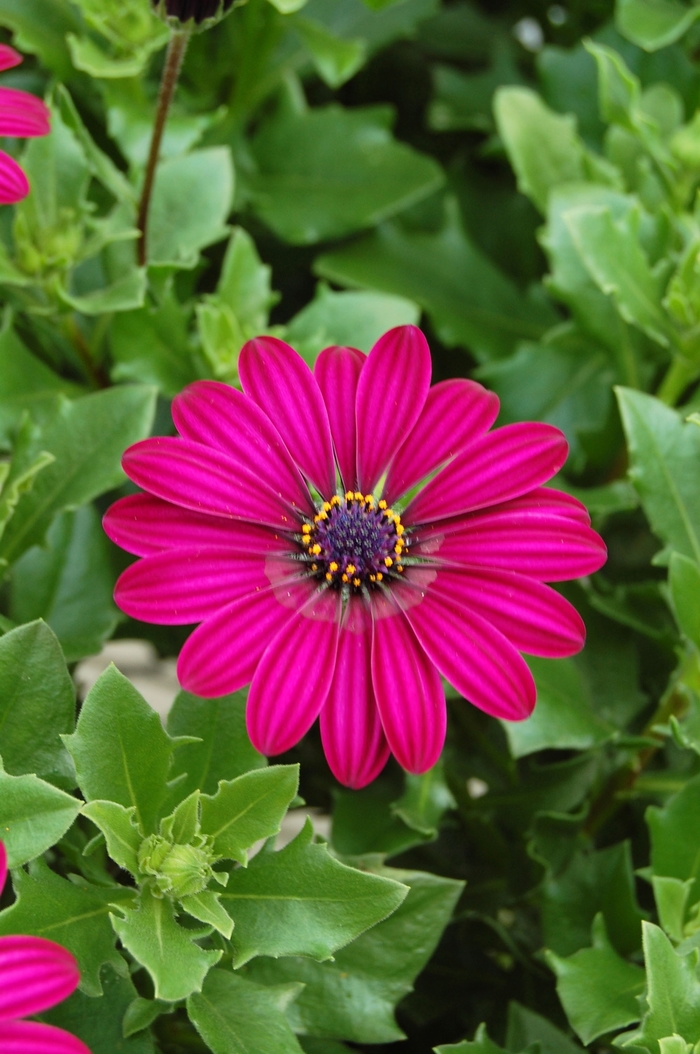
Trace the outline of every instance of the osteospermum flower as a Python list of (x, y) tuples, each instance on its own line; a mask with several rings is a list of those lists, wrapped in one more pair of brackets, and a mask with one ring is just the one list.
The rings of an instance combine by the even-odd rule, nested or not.
[(173, 402), (173, 417), (181, 438), (150, 438), (129, 448), (122, 461), (126, 474), (148, 493), (123, 498), (108, 511), (104, 525), (112, 540), (142, 558), (122, 574), (114, 595), (123, 611), (154, 624), (202, 623), (184, 644), (177, 667), (182, 686), (201, 696), (216, 697), (251, 683), (246, 720), (253, 744), (266, 755), (283, 752), (299, 741), (319, 715), (325, 753), (336, 778), (353, 787), (363, 787), (381, 771), (391, 750), (404, 768), (418, 774), (435, 764), (445, 740), (446, 708), (440, 673), (472, 704), (497, 717), (518, 720), (530, 715), (536, 701), (533, 678), (518, 650), (549, 657), (569, 656), (583, 647), (585, 629), (576, 610), (545, 583), (586, 575), (603, 565), (606, 550), (579, 501), (542, 485), (564, 464), (568, 447), (560, 430), (542, 423), (514, 424), (489, 432), (500, 408), (496, 396), (470, 380), (450, 380), (431, 387), (430, 351), (421, 332), (410, 325), (387, 332), (367, 356), (350, 348), (329, 347), (319, 355), (314, 374), (289, 345), (269, 336), (248, 342), (238, 362), (243, 393), (218, 382), (193, 383)]
[[(69, 997), (78, 985), (80, 976), (77, 964), (73, 956), (60, 945), (45, 939), (32, 936), (0, 936), (0, 1050), (5, 1054), (90, 1054), (89, 1049), (77, 1038), (61, 1029), (41, 1023), (19, 1019), (43, 1012)], [(4, 886), (7, 874), (7, 857), (4, 845), (0, 841), (0, 893)]]
[[(24, 91), (6, 87), (0, 87), (0, 136), (28, 138), (46, 135), (50, 130), (50, 114), (43, 101)], [(13, 204), (26, 197), (30, 189), (27, 177), (17, 162), (5, 152), (0, 151), (0, 204)], [(22, 56), (9, 46), (0, 45), (0, 72), (15, 67), (23, 61)]]

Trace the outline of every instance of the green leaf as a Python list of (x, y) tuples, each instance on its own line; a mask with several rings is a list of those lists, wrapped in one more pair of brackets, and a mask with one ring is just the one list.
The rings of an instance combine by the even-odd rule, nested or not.
[(622, 955), (632, 954), (641, 947), (641, 922), (644, 917), (637, 903), (630, 847), (628, 842), (622, 842), (598, 851), (586, 853), (576, 852), (565, 869), (555, 874), (548, 874), (541, 889), (542, 921), (544, 943), (558, 955), (567, 956), (589, 944), (592, 923), (597, 915), (601, 913), (613, 947)]
[(239, 967), (257, 955), (278, 956), (304, 955), (321, 960), (330, 958), (334, 952), (392, 913), (406, 896), (406, 888), (395, 881), (363, 873), (339, 863), (330, 856), (325, 845), (313, 844), (313, 829), (308, 819), (305, 827), (291, 843), (279, 852), (263, 852), (254, 857), (248, 868), (233, 871), (221, 899), (236, 923), (233, 938), (234, 964)]
[(619, 31), (632, 42), (648, 51), (654, 51), (666, 47), (682, 37), (700, 16), (700, 10), (695, 6), (689, 7), (674, 0), (617, 0), (616, 11), (616, 21)]
[(70, 293), (60, 288), (58, 290), (61, 300), (76, 311), (89, 316), (95, 316), (115, 312), (124, 312), (140, 308), (144, 303), (147, 285), (145, 268), (133, 268), (131, 271), (112, 284), (81, 296)]
[[(11, 460), (2, 462), (0, 466), (0, 541), (3, 536), (10, 521), (35, 484), (37, 475), (50, 466), (56, 458), (48, 451), (35, 449), (39, 431), (32, 423), (27, 412), (24, 412), (14, 439)], [(0, 556), (0, 571), (4, 571), (8, 561)], [(25, 504), (20, 511), (24, 512)]]
[(72, 824), (79, 812), (82, 802), (32, 774), (17, 776), (6, 774), (0, 758), (0, 829), (7, 852), (9, 868), (17, 867), (39, 856), (57, 842)]
[(439, 823), (446, 811), (456, 809), (456, 802), (445, 780), (442, 762), (440, 760), (436, 765), (421, 775), (406, 774), (406, 788), (404, 794), (391, 805), (392, 812), (404, 822), (409, 828), (418, 832), (425, 838), (431, 839), (437, 837)]
[(467, 130), (490, 132), (494, 130), (492, 107), (494, 95), (501, 86), (522, 83), (522, 76), (514, 60), (513, 48), (510, 39), (494, 43), (492, 60), (489, 68), (475, 73), (465, 74), (450, 66), (437, 63), (432, 68), (434, 88), (434, 95), (428, 111), (428, 127), (435, 132)]
[(231, 937), (234, 924), (231, 918), (220, 903), (219, 894), (214, 891), (205, 890), (197, 894), (188, 895), (180, 899), (180, 904), (185, 911), (199, 921), (211, 926), (227, 938)]
[(692, 424), (684, 424), (673, 410), (651, 396), (624, 388), (618, 388), (617, 395), (630, 455), (630, 477), (641, 498), (642, 504), (653, 531), (669, 548), (696, 562), (700, 561), (700, 431)]
[(674, 611), (680, 629), (690, 641), (700, 648), (700, 568), (697, 563), (678, 553), (672, 553), (669, 568), (669, 584)]
[(109, 334), (110, 348), (114, 364), (110, 374), (115, 381), (135, 381), (156, 385), (165, 396), (173, 397), (197, 377), (188, 331), (189, 311), (183, 308), (173, 296), (168, 296), (158, 306), (120, 313), (111, 322)]
[(74, 512), (66, 512), (57, 517), (49, 529), (44, 547), (32, 547), (13, 566), (10, 616), (19, 623), (43, 617), (58, 638), (67, 662), (73, 662), (99, 651), (104, 643), (112, 634), (121, 616), (112, 601), (114, 579), (108, 544), (95, 508), (87, 504)]
[(118, 201), (134, 202), (137, 198), (134, 187), (108, 156), (97, 145), (88, 131), (69, 93), (63, 85), (58, 85), (55, 97), (59, 106), (62, 119), (77, 138), (94, 175), (113, 196)]
[(580, 206), (569, 211), (564, 218), (580, 256), (592, 278), (604, 294), (611, 296), (623, 320), (638, 327), (652, 339), (667, 348), (673, 339), (669, 321), (661, 306), (664, 277), (657, 277), (652, 271), (639, 240), (638, 233), (639, 216), (631, 212), (625, 219), (617, 221), (609, 208), (602, 206)]
[(270, 988), (255, 984), (231, 972), (216, 968), (209, 973), (200, 994), (190, 996), (187, 1002), (188, 1015), (213, 1054), (301, 1054), (301, 1048), (287, 1021), (285, 1011), (302, 986), (296, 984), (281, 985)]
[(541, 1054), (580, 1054), (580, 1047), (570, 1039), (546, 1018), (512, 1000), (508, 1007), (508, 1016), (506, 1040), (506, 1048), (512, 1052), (518, 1052), (535, 1043), (540, 1043)]
[(316, 21), (301, 17), (294, 20), (294, 28), (301, 38), (310, 54), (316, 71), (324, 82), (333, 89), (339, 88), (359, 70), (365, 61), (366, 53), (366, 45), (362, 39), (353, 40), (341, 39), (328, 32), (326, 28)]
[(29, 447), (28, 454), (49, 450), (56, 460), (41, 473), (30, 493), (26, 496), (0, 542), (0, 556), (11, 562), (33, 545), (41, 543), (56, 513), (77, 508), (125, 480), (119, 461), (125, 448), (149, 433), (155, 408), (155, 391), (136, 385), (91, 394), (71, 402), (62, 398), (56, 402), (53, 414), (45, 421)]
[(675, 1033), (694, 1041), (696, 1036), (700, 1036), (700, 984), (697, 973), (699, 953), (696, 949), (686, 956), (679, 956), (661, 929), (650, 923), (644, 923), (644, 933), (643, 938), (648, 987), (647, 994), (648, 1009), (638, 1030), (628, 1035), (620, 1045), (624, 1048), (642, 1046), (654, 1054), (660, 1049), (658, 1041)]
[[(148, 261), (150, 265), (191, 269), (195, 267), (202, 249), (224, 238), (227, 233), (226, 221), (233, 201), (234, 175), (230, 151), (223, 147), (213, 147), (163, 161), (158, 167), (149, 214), (148, 241)], [(176, 215), (177, 223), (172, 222)]]
[(142, 887), (135, 909), (126, 909), (124, 918), (112, 915), (112, 924), (121, 941), (133, 957), (148, 970), (154, 984), (156, 998), (171, 1001), (183, 999), (195, 991), (201, 991), (203, 981), (211, 967), (221, 958), (222, 951), (204, 950), (193, 941), (202, 933), (184, 929), (176, 922), (171, 901), (166, 897), (156, 898), (148, 887)]
[(62, 79), (69, 79), (73, 71), (65, 41), (66, 32), (81, 30), (81, 21), (74, 6), (67, 0), (0, 0), (0, 24), (12, 30), (15, 35), (15, 45), (21, 50), (37, 55), (45, 66)]
[(123, 1017), (123, 1036), (127, 1038), (147, 1028), (162, 1014), (172, 1012), (174, 1006), (161, 1000), (152, 1000), (138, 996), (129, 1004)]
[(544, 749), (568, 749), (585, 750), (596, 746), (611, 738), (616, 730), (594, 710), (589, 687), (581, 668), (572, 659), (554, 660), (528, 658), (528, 663), (534, 675), (537, 687), (537, 704), (531, 717), (522, 722), (502, 722), (513, 757), (519, 758)]
[(133, 821), (135, 807), (128, 808), (111, 801), (93, 800), (82, 807), (82, 814), (95, 823), (105, 836), (108, 853), (115, 862), (134, 876), (139, 875), (138, 858), (138, 851), (143, 839)]
[(264, 123), (252, 141), (252, 152), (258, 168), (249, 178), (253, 207), (258, 215), (280, 238), (293, 244), (313, 244), (326, 239), (339, 237), (375, 224), (421, 200), (439, 188), (444, 180), (443, 173), (432, 159), (395, 140), (391, 135), (392, 111), (387, 107), (344, 109), (334, 104), (298, 114), (283, 106)]
[(617, 954), (608, 940), (602, 915), (595, 918), (593, 929), (593, 947), (582, 949), (569, 958), (560, 958), (552, 952), (546, 953), (547, 961), (557, 977), (557, 991), (572, 1027), (585, 1045), (601, 1035), (636, 1022), (640, 1017), (638, 998), (645, 990), (645, 970), (624, 960)]
[(75, 762), (79, 784), (87, 801), (108, 800), (128, 808), (135, 807), (135, 818), (145, 836), (153, 831), (167, 792), (167, 779), (174, 742), (163, 729), (157, 712), (151, 708), (130, 682), (112, 665), (104, 672), (90, 691), (82, 707), (75, 733), (64, 740)]
[(75, 785), (75, 775), (71, 761), (60, 739), (61, 734), (71, 732), (75, 724), (75, 690), (55, 634), (42, 622), (35, 622), (8, 632), (0, 640), (0, 750), (7, 774), (14, 775), (32, 773), (68, 789)]
[(121, 887), (107, 888), (93, 886), (82, 879), (75, 883), (64, 879), (53, 873), (43, 861), (36, 861), (30, 868), (29, 874), (20, 869), (13, 873), (13, 885), (17, 899), (15, 903), (0, 914), (0, 934), (25, 934), (43, 937), (57, 942), (69, 950), (77, 959), (81, 974), (81, 989), (89, 996), (99, 996), (102, 991), (99, 970), (107, 962), (121, 976), (127, 976), (128, 970), (125, 961), (115, 948), (114, 934), (109, 919), (111, 907), (130, 899), (134, 891)]
[(676, 878), (682, 881), (693, 880), (688, 904), (693, 904), (700, 899), (700, 775), (687, 782), (682, 790), (671, 798), (663, 808), (651, 806), (647, 809), (645, 816), (651, 839), (650, 869), (654, 875)]
[(232, 310), (247, 336), (252, 336), (267, 328), (269, 310), (280, 298), (271, 288), (272, 267), (261, 262), (254, 240), (243, 227), (234, 227), (226, 252), (215, 297)]
[(247, 733), (245, 719), (247, 691), (240, 692), (214, 699), (204, 699), (182, 691), (178, 694), (168, 715), (167, 728), (172, 737), (198, 737), (202, 742), (184, 743), (175, 754), (171, 775), (173, 779), (184, 776), (177, 784), (177, 793), (182, 799), (198, 788), (205, 794), (216, 794), (220, 780), (232, 780), (250, 770), (264, 768), (267, 760), (253, 748)]
[(125, 1037), (123, 1027), (126, 1013), (137, 997), (137, 992), (130, 978), (118, 975), (112, 969), (104, 969), (101, 978), (103, 993), (101, 998), (90, 997), (79, 990), (68, 999), (42, 1015), (42, 1020), (65, 1030), (81, 1039), (88, 1047), (92, 1054), (156, 1054), (151, 1033), (142, 1030), (139, 1034)]
[(297, 766), (282, 766), (278, 765), (251, 771), (228, 782), (220, 781), (216, 795), (201, 795), (201, 831), (212, 839), (213, 852), (220, 858), (235, 860), (244, 866), (247, 864), (247, 850), (257, 841), (277, 834), (290, 803), (296, 795), (299, 775)]
[(456, 1044), (441, 1045), (434, 1048), (435, 1054), (506, 1054), (506, 1052), (489, 1038), (485, 1024), (482, 1023), (478, 1028), (472, 1041), (465, 1040), (460, 1043)]
[(78, 385), (60, 377), (29, 351), (10, 326), (6, 326), (0, 333), (0, 434), (6, 434), (18, 424), (23, 412), (29, 409), (33, 417), (44, 412), (48, 403), (61, 393), (71, 397), (83, 394)]
[[(332, 842), (334, 849), (341, 854), (349, 857), (377, 853), (391, 857), (434, 838), (434, 828), (426, 834), (426, 824), (422, 830), (420, 820), (410, 806), (410, 799), (414, 799), (416, 787), (424, 786), (430, 790), (430, 780), (424, 783), (422, 777), (413, 777), (413, 784), (406, 776), (409, 801), (409, 810), (405, 815), (398, 805), (396, 787), (377, 781), (360, 791), (334, 790), (334, 800)], [(409, 826), (406, 817), (410, 815), (414, 822)]]
[(354, 347), (367, 353), (383, 333), (399, 325), (418, 325), (420, 310), (416, 304), (401, 297), (370, 291), (335, 292), (324, 282), (319, 282), (314, 300), (304, 308), (289, 322), (285, 339), (312, 365), (321, 350), (332, 345)]
[(315, 261), (314, 268), (317, 273), (341, 285), (371, 289), (404, 297), (417, 303), (428, 315), (440, 340), (449, 347), (460, 345), (472, 351), (480, 362), (509, 355), (521, 339), (538, 339), (557, 319), (549, 307), (526, 297), (472, 244), (462, 226), (456, 205), (453, 201), (448, 208), (445, 227), (437, 234), (418, 231), (407, 231), (395, 224), (385, 224), (375, 232), (342, 248), (323, 255)]
[(379, 867), (378, 875), (393, 878), (409, 886), (409, 893), (393, 914), (364, 933), (336, 954), (331, 962), (315, 963), (307, 958), (257, 959), (242, 969), (244, 973), (267, 984), (300, 981), (306, 986), (287, 1013), (294, 1030), (330, 1037), (339, 1037), (360, 1043), (390, 1043), (405, 1037), (394, 1018), (394, 1007), (411, 989), (415, 979), (433, 954), (463, 889), (463, 883), (433, 874)]
[(668, 935), (677, 943), (682, 942), (685, 936), (684, 928), (689, 898), (695, 881), (692, 877), (684, 882), (676, 878), (652, 875), (651, 879), (654, 892), (654, 896), (661, 925)]

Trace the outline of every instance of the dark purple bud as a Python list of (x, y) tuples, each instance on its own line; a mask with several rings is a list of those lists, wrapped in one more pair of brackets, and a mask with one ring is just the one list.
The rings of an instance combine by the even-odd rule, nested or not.
[(182, 24), (192, 20), (198, 24), (227, 12), (233, 4), (233, 0), (152, 0), (153, 6), (157, 9), (162, 11), (169, 17), (177, 18)]

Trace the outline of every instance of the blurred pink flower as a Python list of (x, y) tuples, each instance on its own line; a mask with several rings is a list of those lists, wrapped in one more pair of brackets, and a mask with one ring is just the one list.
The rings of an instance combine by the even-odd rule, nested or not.
[(173, 418), (182, 438), (160, 437), (138, 442), (123, 455), (124, 472), (148, 493), (123, 498), (106, 513), (105, 530), (115, 542), (143, 559), (128, 567), (118, 582), (114, 598), (134, 618), (161, 624), (202, 623), (185, 642), (177, 668), (183, 687), (206, 698), (229, 693), (251, 682), (247, 718), (252, 743), (265, 754), (279, 754), (298, 742), (319, 715), (326, 758), (338, 780), (353, 787), (365, 786), (381, 771), (391, 751), (409, 772), (424, 772), (438, 760), (445, 738), (446, 708), (440, 673), (471, 703), (496, 717), (517, 720), (528, 717), (535, 704), (535, 684), (519, 650), (544, 657), (569, 656), (583, 647), (585, 630), (577, 611), (545, 583), (587, 575), (603, 565), (607, 551), (579, 501), (542, 485), (564, 465), (568, 447), (560, 430), (542, 423), (514, 424), (489, 432), (499, 410), (496, 396), (470, 380), (448, 380), (432, 387), (429, 345), (419, 330), (407, 325), (386, 333), (367, 356), (350, 348), (328, 348), (319, 355), (314, 374), (290, 346), (270, 336), (250, 341), (241, 352), (239, 370), (244, 392), (208, 380), (190, 385), (173, 403)]
[[(50, 114), (44, 102), (33, 95), (20, 90), (6, 87), (0, 87), (0, 136), (25, 138), (47, 135), (50, 130)], [(30, 188), (26, 175), (16, 161), (4, 152), (0, 150), (0, 204), (14, 204), (28, 195)], [(0, 45), (0, 72), (19, 65), (23, 60), (21, 55), (7, 45)]]
[[(70, 996), (79, 984), (80, 976), (77, 964), (73, 956), (59, 944), (39, 937), (10, 935), (0, 937), (0, 1051), (4, 1054), (90, 1054), (89, 1049), (77, 1038), (61, 1029), (41, 1023), (19, 1020), (24, 1017), (41, 1013)], [(4, 886), (7, 874), (7, 857), (4, 845), (0, 841), (0, 893)]]

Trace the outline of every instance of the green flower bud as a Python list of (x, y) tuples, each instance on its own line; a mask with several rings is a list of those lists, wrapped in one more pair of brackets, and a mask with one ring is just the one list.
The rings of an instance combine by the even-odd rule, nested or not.
[(172, 844), (158, 835), (150, 835), (141, 845), (138, 856), (140, 871), (154, 877), (157, 889), (162, 893), (178, 898), (199, 893), (203, 891), (214, 874), (211, 865), (214, 858), (208, 849), (190, 845)]
[(156, 12), (166, 21), (177, 26), (193, 22), (198, 27), (207, 28), (219, 21), (235, 5), (234, 0), (151, 0)]

